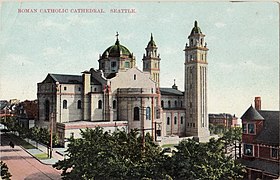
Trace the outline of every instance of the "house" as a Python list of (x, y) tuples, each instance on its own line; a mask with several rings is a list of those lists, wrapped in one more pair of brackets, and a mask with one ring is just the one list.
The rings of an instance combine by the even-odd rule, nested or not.
[(256, 96), (255, 101), (255, 108), (251, 105), (243, 115), (241, 118), (242, 120), (242, 138), (243, 152), (242, 156), (241, 163), (246, 166), (247, 171), (247, 175), (245, 179), (253, 180), (258, 179), (277, 179), (280, 177), (279, 170), (280, 169), (279, 162), (280, 162), (279, 155), (279, 111), (261, 110), (261, 98)]
[(237, 127), (239, 126), (238, 122), (238, 118), (234, 115), (236, 114), (232, 115), (227, 113), (221, 113), (219, 114), (211, 114), (207, 115), (209, 116), (209, 123), (214, 125), (217, 126), (222, 126), (226, 128)]

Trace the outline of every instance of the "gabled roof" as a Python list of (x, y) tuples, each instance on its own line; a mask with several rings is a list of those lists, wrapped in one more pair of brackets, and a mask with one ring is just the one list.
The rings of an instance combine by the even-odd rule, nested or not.
[(178, 96), (182, 96), (185, 94), (183, 92), (176, 89), (170, 88), (160, 88), (161, 95), (173, 95)]
[(245, 120), (264, 120), (264, 119), (255, 108), (253, 108), (252, 104), (242, 116), (241, 119), (243, 120), (247, 119)]
[(73, 75), (57, 74), (48, 74), (47, 78), (42, 82), (44, 82), (48, 81), (49, 76), (50, 77), (56, 82), (58, 82), (64, 84), (81, 84), (82, 82), (82, 76), (80, 75)]
[(262, 116), (265, 119), (263, 128), (259, 135), (256, 137), (256, 141), (257, 143), (261, 143), (273, 145), (278, 145), (279, 147), (279, 122), (280, 124), (279, 117), (279, 111), (259, 111), (259, 112)]

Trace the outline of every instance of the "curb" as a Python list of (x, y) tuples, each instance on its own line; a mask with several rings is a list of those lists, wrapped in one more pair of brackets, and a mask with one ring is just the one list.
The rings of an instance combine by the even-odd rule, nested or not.
[[(28, 151), (23, 147), (19, 145), (18, 146), (22, 148), (20, 149), (22, 149), (29, 154), (34, 158), (40, 162), (45, 165), (52, 165), (54, 164), (50, 164), (42, 162), (41, 160), (36, 157), (31, 153)], [(41, 151), (41, 150), (40, 149), (40, 151)], [(42, 150), (42, 152), (43, 152), (43, 151)]]

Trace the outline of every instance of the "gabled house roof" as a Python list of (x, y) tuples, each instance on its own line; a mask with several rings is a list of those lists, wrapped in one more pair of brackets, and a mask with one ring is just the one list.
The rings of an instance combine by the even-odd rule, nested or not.
[(264, 119), (256, 109), (251, 105), (247, 110), (242, 116), (241, 119), (244, 120), (264, 120)]
[(257, 143), (267, 144), (272, 145), (279, 146), (279, 122), (280, 124), (279, 115), (280, 111), (265, 111), (261, 110), (259, 112), (265, 120), (264, 123), (263, 128), (259, 135), (255, 139)]

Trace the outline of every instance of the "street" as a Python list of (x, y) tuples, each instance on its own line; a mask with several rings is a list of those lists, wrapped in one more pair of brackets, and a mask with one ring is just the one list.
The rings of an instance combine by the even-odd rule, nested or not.
[(10, 139), (9, 141), (8, 137), (3, 134), (1, 134), (1, 148), (0, 146), (1, 160), (5, 163), (6, 163), (9, 169), (9, 171), (12, 175), (11, 179), (14, 180), (47, 180), (51, 180), (49, 179), (56, 180), (61, 179), (61, 175), (60, 177), (61, 172), (55, 169), (50, 165), (45, 165), (33, 157), (16, 144), (15, 145), (13, 149), (9, 145)]

